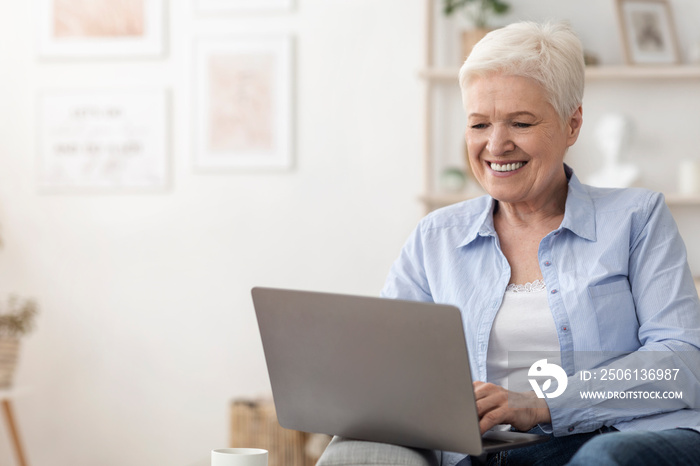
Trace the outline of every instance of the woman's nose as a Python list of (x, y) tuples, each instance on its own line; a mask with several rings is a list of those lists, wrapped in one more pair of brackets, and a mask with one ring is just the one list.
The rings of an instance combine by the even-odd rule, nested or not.
[(487, 144), (487, 149), (491, 155), (497, 156), (502, 155), (515, 149), (515, 145), (511, 138), (508, 129), (496, 124), (492, 129)]

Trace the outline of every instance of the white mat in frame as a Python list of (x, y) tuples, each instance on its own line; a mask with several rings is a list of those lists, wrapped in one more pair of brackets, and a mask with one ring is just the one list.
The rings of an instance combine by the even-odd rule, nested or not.
[(166, 90), (138, 89), (64, 90), (44, 90), (39, 97), (37, 118), (38, 184), (41, 190), (56, 191), (87, 191), (162, 190), (168, 186), (168, 99)]
[(75, 59), (96, 58), (160, 56), (164, 49), (164, 0), (52, 0), (37, 0), (37, 41), (39, 56), (46, 58), (71, 58)]
[(195, 45), (195, 57), (194, 76), (195, 133), (194, 166), (199, 169), (284, 169), (291, 168), (293, 156), (292, 114), (293, 90), (293, 42), (291, 36), (252, 36), (200, 38)]
[(290, 10), (293, 4), (293, 0), (193, 0), (194, 4), (195, 10), (201, 12), (260, 12), (271, 11)]

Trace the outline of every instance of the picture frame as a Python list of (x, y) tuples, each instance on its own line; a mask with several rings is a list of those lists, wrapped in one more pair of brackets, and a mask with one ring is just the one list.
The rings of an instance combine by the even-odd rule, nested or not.
[(619, 25), (625, 61), (629, 65), (670, 65), (680, 63), (680, 57), (677, 36), (669, 2), (665, 0), (616, 0)]
[(201, 170), (242, 169), (290, 169), (293, 163), (293, 140), (292, 119), (293, 97), (293, 44), (290, 36), (240, 36), (228, 37), (200, 38), (195, 44), (194, 87), (194, 167)]
[(145, 190), (164, 190), (168, 185), (168, 96), (166, 90), (150, 89), (111, 89), (107, 90), (46, 90), (39, 95), (37, 120), (38, 184), (41, 191), (69, 191), (90, 192)]
[(164, 4), (162, 0), (38, 0), (38, 55), (43, 58), (74, 59), (123, 57), (156, 57), (162, 55), (164, 50)]
[(235, 12), (242, 13), (259, 12), (282, 11), (288, 11), (292, 9), (294, 0), (193, 0), (195, 11), (202, 13), (210, 13)]

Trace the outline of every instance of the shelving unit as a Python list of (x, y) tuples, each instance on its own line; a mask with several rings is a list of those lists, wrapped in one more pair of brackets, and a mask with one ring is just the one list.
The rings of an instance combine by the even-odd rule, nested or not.
[[(433, 57), (434, 0), (424, 0), (426, 22), (425, 33), (426, 40), (424, 66), (418, 74), (424, 85), (424, 102), (425, 106), (424, 129), (423, 172), (423, 193), (418, 198), (425, 208), (426, 213), (438, 208), (484, 194), (473, 186), (470, 191), (457, 193), (440, 192), (435, 185), (435, 162), (433, 158), (434, 131), (432, 126), (433, 92), (437, 86), (457, 85), (459, 67), (435, 67)], [(625, 65), (611, 66), (591, 66), (586, 68), (586, 81), (613, 81), (617, 80), (640, 81), (667, 80), (678, 81), (683, 80), (700, 81), (700, 66), (629, 66)], [(700, 206), (700, 195), (670, 194), (665, 194), (667, 205), (672, 206)]]

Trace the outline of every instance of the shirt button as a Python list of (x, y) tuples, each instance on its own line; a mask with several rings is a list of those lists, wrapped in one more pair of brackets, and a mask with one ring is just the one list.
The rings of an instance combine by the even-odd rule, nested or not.
[(552, 291), (551, 289), (551, 294), (557, 294), (558, 292), (558, 290), (557, 289), (553, 289)]
[(568, 329), (568, 327), (564, 326), (562, 328), (563, 331), (567, 331)]
[(574, 430), (574, 426), (570, 426), (568, 429), (568, 432), (573, 432)]
[(555, 232), (554, 235), (556, 236), (560, 234), (561, 230), (559, 230)]
[(550, 266), (551, 264), (551, 262), (549, 261), (545, 261), (544, 264), (546, 266)]

